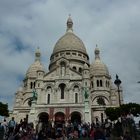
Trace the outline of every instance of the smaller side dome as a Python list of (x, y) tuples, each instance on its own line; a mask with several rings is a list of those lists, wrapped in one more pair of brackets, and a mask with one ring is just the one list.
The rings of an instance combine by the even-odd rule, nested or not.
[(23, 86), (20, 86), (17, 91), (18, 92), (22, 92), (23, 90)]
[(100, 51), (98, 47), (97, 48), (97, 44), (94, 52), (95, 54), (95, 61), (91, 64), (90, 69), (91, 76), (92, 75), (108, 75), (109, 77), (109, 72), (107, 66), (101, 61), (100, 56)]
[(37, 71), (43, 71), (44, 72), (45, 71), (44, 67), (40, 61), (41, 54), (39, 49), (38, 47), (35, 53), (35, 61), (28, 69), (26, 73), (26, 77), (29, 77), (27, 78), (32, 77), (37, 77)]

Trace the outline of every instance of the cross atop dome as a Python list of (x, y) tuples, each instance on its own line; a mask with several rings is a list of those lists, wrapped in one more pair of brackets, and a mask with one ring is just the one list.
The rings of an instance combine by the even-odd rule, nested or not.
[(35, 53), (35, 61), (40, 61), (40, 55), (41, 57), (40, 48), (38, 46), (37, 49)]
[(71, 18), (71, 14), (70, 13), (67, 21), (67, 32), (70, 32), (68, 31), (72, 32), (73, 30), (72, 26), (73, 28), (73, 22)]
[(97, 44), (96, 43), (96, 47), (94, 52), (95, 54), (95, 59), (100, 59), (100, 51)]

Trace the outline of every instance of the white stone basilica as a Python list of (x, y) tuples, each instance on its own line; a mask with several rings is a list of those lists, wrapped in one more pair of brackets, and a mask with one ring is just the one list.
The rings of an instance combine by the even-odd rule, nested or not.
[(99, 121), (103, 122), (106, 117), (104, 111), (106, 107), (114, 107), (119, 106), (119, 101), (123, 102), (122, 91), (120, 89), (120, 100), (116, 86), (112, 83), (107, 66), (104, 64), (100, 58), (100, 52), (98, 47), (96, 45), (95, 52), (95, 60), (91, 65), (89, 62), (89, 57), (86, 51), (84, 44), (81, 39), (74, 34), (73, 29), (73, 22), (70, 16), (67, 21), (67, 28), (66, 32), (56, 43), (54, 47), (53, 52), (50, 57), (49, 72), (46, 72), (40, 58), (41, 54), (39, 48), (35, 53), (35, 60), (33, 64), (28, 68), (27, 72), (23, 81), (23, 86), (19, 88), (15, 95), (15, 100), (13, 112), (12, 116), (14, 116), (16, 121), (21, 121), (19, 120), (28, 117), (28, 122), (35, 122), (39, 120), (45, 121), (60, 122), (74, 121), (83, 122), (90, 122), (99, 120)]

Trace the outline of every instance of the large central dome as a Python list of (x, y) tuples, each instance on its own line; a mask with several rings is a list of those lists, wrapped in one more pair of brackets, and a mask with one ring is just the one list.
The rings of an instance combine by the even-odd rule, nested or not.
[(53, 53), (56, 53), (62, 51), (71, 50), (69, 51), (74, 50), (79, 51), (85, 53), (86, 53), (86, 50), (84, 45), (80, 38), (75, 35), (75, 34), (71, 32), (68, 32), (58, 40), (54, 48)]
[(69, 66), (70, 64), (71, 68), (74, 67), (76, 66), (74, 65), (79, 65), (80, 68), (84, 66), (82, 65), (85, 64), (89, 65), (89, 57), (86, 51), (84, 44), (80, 38), (73, 33), (73, 22), (71, 18), (70, 16), (67, 21), (67, 28), (66, 32), (56, 43), (54, 47), (53, 53), (52, 54), (50, 58), (50, 61), (49, 70), (52, 70), (58, 67), (60, 59), (65, 58), (68, 62), (69, 60)]
[(65, 51), (70, 50), (70, 51), (74, 50), (75, 51), (79, 51), (85, 54), (87, 54), (86, 49), (81, 39), (74, 34), (73, 32), (72, 25), (73, 27), (73, 22), (71, 18), (69, 17), (67, 21), (67, 32), (59, 39), (55, 45), (53, 52), (53, 54), (57, 53), (61, 51)]

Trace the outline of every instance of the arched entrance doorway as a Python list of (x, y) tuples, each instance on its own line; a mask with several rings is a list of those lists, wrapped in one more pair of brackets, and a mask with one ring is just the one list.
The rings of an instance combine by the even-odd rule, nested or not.
[(55, 115), (55, 123), (56, 127), (63, 127), (63, 125), (65, 122), (65, 114), (62, 112), (57, 112)]
[(43, 113), (40, 113), (38, 117), (39, 117), (39, 122), (46, 123), (48, 123), (49, 117), (48, 113), (45, 112), (41, 112)]
[(71, 115), (71, 122), (74, 123), (81, 123), (81, 114), (80, 113), (75, 111), (76, 112), (72, 112)]
[(39, 133), (42, 129), (46, 129), (48, 126), (48, 121), (49, 123), (48, 119), (49, 121), (49, 117), (48, 113), (44, 112), (43, 112), (39, 114), (38, 117), (39, 121), (37, 125), (37, 132)]

